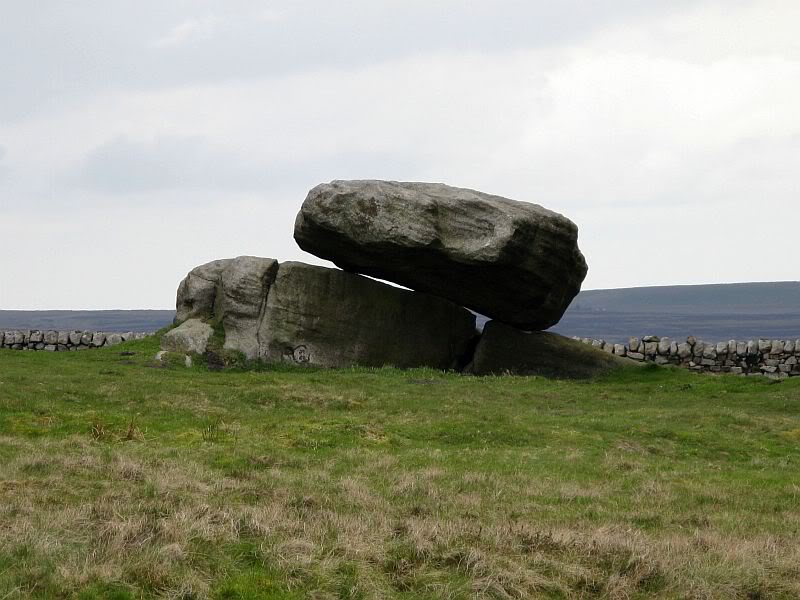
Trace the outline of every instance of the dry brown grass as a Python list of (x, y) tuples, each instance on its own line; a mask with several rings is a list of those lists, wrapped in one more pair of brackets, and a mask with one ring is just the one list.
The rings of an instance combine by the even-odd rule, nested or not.
[(474, 378), (393, 371), (208, 373), (199, 369), (149, 369), (147, 353), (140, 364), (119, 364), (115, 354), (98, 351), (86, 356), (4, 356), (0, 409), (0, 600), (27, 598), (98, 599), (178, 598), (384, 599), (663, 598), (800, 598), (800, 485), (797, 481), (800, 382), (774, 386), (731, 378), (694, 378), (688, 373), (638, 372), (626, 380), (576, 384), (524, 378)]
[[(220, 477), (214, 470), (191, 459), (191, 453), (145, 456), (143, 444), (118, 444), (110, 450), (92, 436), (37, 443), (3, 438), (18, 447), (17, 458), (3, 465), (0, 494), (0, 551), (10, 556), (23, 550), (31, 564), (5, 597), (35, 596), (41, 573), (36, 564), (55, 565), (49, 584), (68, 593), (98, 581), (134, 581), (142, 589), (166, 598), (210, 598), (214, 580), (220, 576), (209, 548), (234, 548), (246, 541), (259, 562), (285, 574), (287, 589), (305, 589), (310, 581), (320, 582), (317, 597), (326, 597), (326, 582), (337, 582), (348, 569), (354, 574), (347, 581), (350, 597), (388, 598), (397, 593), (425, 593), (436, 598), (473, 598), (592, 597), (622, 599), (654, 595), (699, 598), (800, 596), (800, 584), (787, 584), (799, 576), (800, 550), (792, 537), (770, 535), (742, 538), (697, 526), (669, 536), (649, 535), (641, 530), (584, 523), (571, 527), (540, 527), (523, 519), (507, 520), (504, 515), (525, 511), (526, 498), (546, 490), (524, 480), (516, 487), (506, 479), (482, 472), (462, 473), (457, 494), (444, 485), (446, 470), (433, 466), (411, 471), (386, 470), (396, 462), (389, 458), (365, 464), (356, 472), (336, 477), (327, 469), (283, 470), (280, 466), (256, 464), (246, 477)], [(586, 487), (566, 480), (549, 486), (565, 502), (595, 499), (609, 492), (602, 487)], [(647, 495), (667, 494), (664, 483), (650, 482), (638, 492)], [(726, 572), (747, 573), (747, 585), (738, 580), (726, 585)], [(256, 491), (257, 501), (242, 501)], [(492, 514), (486, 508), (504, 504)]]

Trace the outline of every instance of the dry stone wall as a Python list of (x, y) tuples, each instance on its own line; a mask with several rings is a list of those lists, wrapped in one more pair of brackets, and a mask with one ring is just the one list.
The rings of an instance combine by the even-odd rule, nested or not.
[(641, 338), (630, 338), (628, 344), (615, 344), (601, 340), (585, 338), (573, 338), (611, 354), (639, 361), (647, 361), (662, 365), (670, 364), (687, 368), (694, 371), (699, 371), (779, 378), (800, 375), (800, 340), (776, 340), (764, 339), (744, 341), (733, 340), (715, 343), (705, 342), (692, 336), (681, 342), (665, 337), (645, 336)]
[(83, 331), (27, 330), (14, 330), (10, 331), (0, 331), (0, 347), (8, 349), (21, 350), (56, 351), (73, 351), (117, 345), (125, 341), (136, 340), (152, 335), (152, 333), (136, 332), (115, 333)]

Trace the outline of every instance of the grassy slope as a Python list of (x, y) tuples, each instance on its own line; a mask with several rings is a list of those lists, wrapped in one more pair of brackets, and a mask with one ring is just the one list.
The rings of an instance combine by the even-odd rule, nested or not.
[(578, 383), (529, 378), (477, 378), (417, 370), (209, 372), (200, 367), (153, 368), (154, 339), (78, 354), (0, 351), (0, 599), (27, 598), (489, 598), (800, 597), (800, 378), (782, 383), (651, 369), (623, 372), (603, 381)]

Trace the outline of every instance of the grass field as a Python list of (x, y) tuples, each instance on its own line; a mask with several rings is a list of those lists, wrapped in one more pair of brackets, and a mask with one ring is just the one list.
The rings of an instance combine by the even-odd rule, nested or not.
[(158, 343), (154, 338), (109, 349), (74, 353), (0, 351), (0, 600), (23, 598), (275, 598), (800, 598), (800, 382), (706, 376), (655, 368), (627, 370), (594, 382), (569, 382), (530, 378), (479, 378), (422, 370), (281, 370), (208, 372), (204, 367), (157, 367), (151, 362)]

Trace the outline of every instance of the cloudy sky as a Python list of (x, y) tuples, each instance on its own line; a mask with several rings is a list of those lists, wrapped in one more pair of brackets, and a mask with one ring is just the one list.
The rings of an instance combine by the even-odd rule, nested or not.
[(0, 309), (170, 308), (178, 282), (191, 267), (212, 259), (247, 254), (320, 263), (297, 248), (292, 239), (293, 219), (309, 188), (325, 180), (357, 178), (438, 181), (538, 203), (569, 216), (580, 227), (580, 244), (590, 266), (585, 289), (648, 285), (796, 279), (800, 232), (800, 1), (656, 0), (302, 0), (264, 1), (92, 0), (27, 2), (0, 0), (0, 226)]

